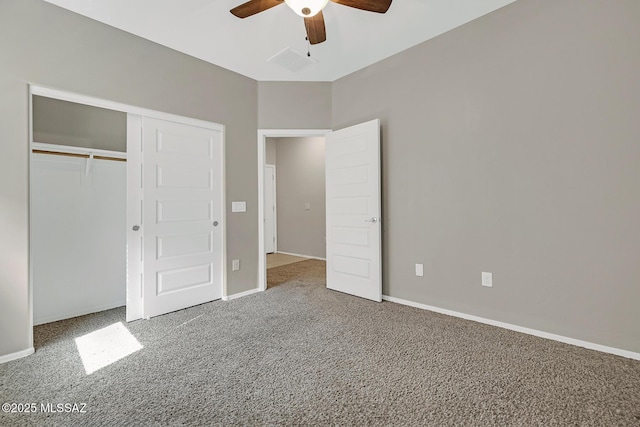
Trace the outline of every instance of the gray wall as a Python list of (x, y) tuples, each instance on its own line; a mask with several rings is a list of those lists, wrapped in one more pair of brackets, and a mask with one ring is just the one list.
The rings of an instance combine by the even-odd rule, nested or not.
[[(257, 165), (256, 147), (258, 82), (83, 17), (39, 0), (2, 0), (0, 4), (0, 51), (2, 55), (0, 72), (0, 355), (6, 355), (29, 348), (28, 183), (29, 148), (28, 143), (28, 83), (32, 83), (142, 107), (220, 123), (226, 125), (227, 233), (227, 259), (240, 258), (243, 268), (233, 273), (229, 265), (228, 292), (232, 294), (255, 288), (257, 280), (257, 167), (242, 167), (238, 165)], [(247, 213), (230, 213), (231, 200), (247, 200)]]
[[(287, 138), (277, 138), (276, 148), (277, 156), (276, 168), (277, 224), (277, 252), (285, 252), (322, 258), (326, 257), (325, 186), (325, 137)], [(310, 209), (306, 210), (305, 203), (310, 203)]]
[[(640, 225), (640, 80), (637, 75), (640, 68), (640, 3), (636, 0), (581, 0), (547, 1), (521, 0), (491, 14), (333, 83), (332, 123), (335, 129), (377, 117), (382, 121), (384, 260), (384, 294), (627, 350), (640, 352)], [(481, 288), (481, 271), (493, 272), (494, 288)], [(424, 263), (425, 277), (414, 276), (414, 263)]]
[(258, 115), (258, 126), (262, 129), (331, 129), (331, 83), (327, 82), (259, 82)]
[(126, 113), (39, 96), (34, 96), (32, 105), (33, 111), (33, 140), (36, 142), (101, 149), (126, 152), (126, 140), (127, 118)]

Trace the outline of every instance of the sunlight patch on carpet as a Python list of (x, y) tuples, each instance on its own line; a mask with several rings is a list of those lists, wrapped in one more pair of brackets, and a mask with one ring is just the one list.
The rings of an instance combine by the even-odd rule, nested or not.
[(82, 360), (85, 370), (88, 375), (130, 355), (143, 348), (143, 347), (121, 322), (117, 322), (107, 327), (95, 331), (77, 338), (75, 340), (77, 348)]

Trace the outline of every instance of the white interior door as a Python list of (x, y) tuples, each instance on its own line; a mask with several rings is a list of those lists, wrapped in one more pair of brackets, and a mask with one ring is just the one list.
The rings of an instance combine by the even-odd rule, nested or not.
[(325, 155), (326, 187), (327, 288), (376, 301), (382, 301), (381, 234), (381, 201), (379, 120), (374, 120), (327, 134)]
[(141, 226), (143, 251), (142, 294), (142, 307), (143, 317), (147, 318), (221, 298), (222, 294), (223, 272), (223, 128), (211, 129), (151, 118), (143, 117), (141, 121), (142, 127), (142, 222)]
[(275, 201), (275, 165), (265, 165), (264, 172), (264, 217), (265, 249), (265, 253), (275, 253), (275, 242), (276, 236), (275, 232), (276, 228)]

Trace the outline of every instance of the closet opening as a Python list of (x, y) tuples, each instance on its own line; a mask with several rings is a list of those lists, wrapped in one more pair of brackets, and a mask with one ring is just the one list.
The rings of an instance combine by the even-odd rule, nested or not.
[(127, 113), (43, 96), (32, 95), (32, 129), (30, 197), (31, 270), (34, 326), (122, 306), (126, 303), (126, 232), (127, 172), (126, 167)]

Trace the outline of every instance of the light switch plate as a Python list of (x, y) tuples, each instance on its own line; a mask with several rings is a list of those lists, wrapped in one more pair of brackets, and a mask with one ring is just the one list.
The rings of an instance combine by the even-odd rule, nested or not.
[(305, 210), (311, 210), (311, 204), (309, 203), (305, 203)]
[(232, 261), (232, 271), (238, 271), (240, 268), (240, 261), (239, 259), (235, 259), (233, 260)]
[(423, 264), (415, 264), (415, 272), (416, 276), (421, 277), (425, 276), (424, 275), (424, 273)]
[(246, 202), (244, 201), (233, 201), (232, 204), (232, 212), (246, 212)]
[(482, 282), (482, 286), (488, 287), (492, 287), (492, 273), (490, 272), (482, 272), (481, 276)]

